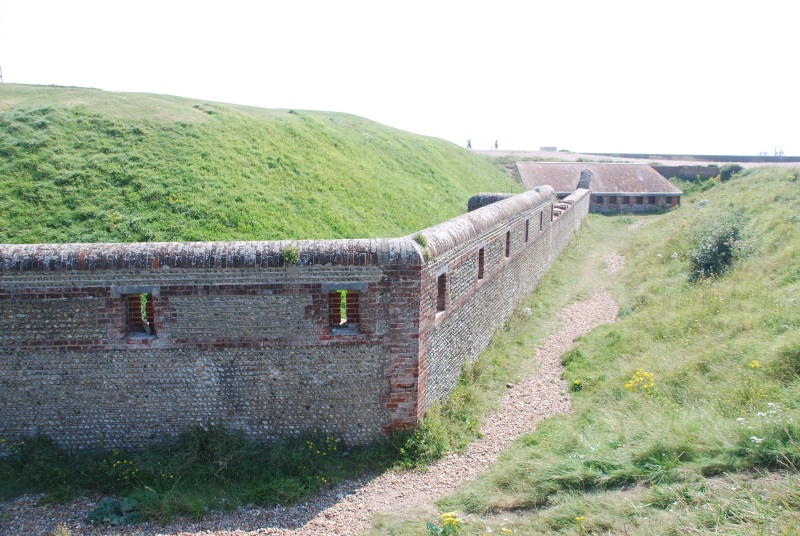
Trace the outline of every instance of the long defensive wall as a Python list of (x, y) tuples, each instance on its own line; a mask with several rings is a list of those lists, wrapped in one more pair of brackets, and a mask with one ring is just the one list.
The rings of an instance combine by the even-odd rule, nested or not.
[(406, 237), (394, 239), (246, 242), (0, 245), (0, 438), (42, 433), (73, 449), (103, 440), (110, 446), (133, 446), (198, 425), (217, 424), (268, 441), (312, 429), (324, 429), (352, 443), (368, 442), (393, 429), (416, 425), (430, 404), (448, 394), (457, 382), (463, 363), (477, 357), (520, 300), (532, 291), (589, 212), (589, 190), (579, 190), (560, 202), (549, 186), (517, 195), (479, 194), (470, 200), (470, 212)]

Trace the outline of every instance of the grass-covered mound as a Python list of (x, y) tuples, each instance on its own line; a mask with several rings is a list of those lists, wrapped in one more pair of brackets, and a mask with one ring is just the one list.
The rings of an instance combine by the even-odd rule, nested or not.
[(375, 237), (401, 236), (465, 212), (468, 198), (479, 191), (518, 191), (522, 189), (489, 161), (442, 140), (410, 134), (365, 119), (340, 113), (260, 109), (158, 95), (113, 93), (96, 90), (3, 84), (0, 88), (0, 243), (255, 240)]

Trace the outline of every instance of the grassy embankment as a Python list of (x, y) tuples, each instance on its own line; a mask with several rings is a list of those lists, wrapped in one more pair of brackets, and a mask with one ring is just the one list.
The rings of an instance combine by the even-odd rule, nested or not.
[[(800, 170), (761, 167), (735, 176), (730, 182), (682, 186), (689, 192), (681, 209), (659, 216), (590, 217), (574, 247), (560, 261), (528, 303), (537, 311), (546, 311), (587, 295), (599, 285), (607, 286), (621, 305), (619, 322), (596, 329), (576, 342), (576, 347), (563, 357), (575, 407), (572, 414), (548, 419), (536, 431), (518, 440), (492, 469), (439, 505), (468, 515), (461, 534), (482, 534), (504, 528), (518, 534), (558, 533), (563, 534), (795, 534), (800, 532), (800, 288), (800, 217)], [(716, 277), (693, 280), (693, 258), (720, 228), (730, 226), (738, 213), (741, 235), (731, 267)], [(383, 519), (375, 533), (426, 534), (425, 520)], [(517, 318), (511, 345), (526, 344), (538, 335), (540, 318)], [(603, 276), (598, 258), (613, 250), (627, 257), (625, 270), (614, 277)], [(708, 200), (706, 207), (694, 207), (700, 200)]]
[(479, 191), (522, 191), (488, 160), (441, 140), (410, 134), (359, 117), (338, 113), (260, 109), (158, 95), (104, 92), (97, 90), (4, 84), (0, 88), (0, 243), (160, 241), (271, 240), (402, 236), (465, 212), (468, 198)]
[[(0, 85), (0, 243), (190, 240), (300, 239), (401, 236), (464, 212), (468, 198), (479, 191), (518, 191), (523, 189), (489, 161), (444, 141), (410, 134), (350, 115), (334, 113), (259, 109), (156, 95), (111, 93), (77, 88)], [(313, 434), (268, 448), (222, 430), (191, 430), (175, 441), (151, 444), (139, 452), (98, 449), (70, 453), (39, 437), (4, 442), (13, 454), (0, 460), (0, 498), (28, 492), (46, 492), (46, 500), (64, 500), (90, 492), (128, 498), (125, 521), (146, 517), (166, 520), (179, 513), (201, 516), (210, 508), (233, 508), (246, 504), (286, 503), (299, 500), (336, 481), (399, 463), (413, 466), (441, 453), (457, 440), (422, 449), (400, 450), (416, 441), (402, 435), (387, 443), (351, 448), (324, 434)]]

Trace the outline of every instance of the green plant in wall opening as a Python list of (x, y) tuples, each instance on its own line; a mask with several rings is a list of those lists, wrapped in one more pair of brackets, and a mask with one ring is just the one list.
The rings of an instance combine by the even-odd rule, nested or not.
[(146, 292), (145, 293), (140, 294), (140, 306), (141, 318), (143, 322), (148, 322), (147, 312), (146, 308), (148, 300)]
[(347, 290), (340, 290), (336, 292), (338, 292), (340, 296), (340, 318), (343, 323), (347, 324)]
[(282, 249), (281, 253), (283, 260), (285, 266), (298, 264), (300, 251), (298, 247), (294, 246), (288, 246)]

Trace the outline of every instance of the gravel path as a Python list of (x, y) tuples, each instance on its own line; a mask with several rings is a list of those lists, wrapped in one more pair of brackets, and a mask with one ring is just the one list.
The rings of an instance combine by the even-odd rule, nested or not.
[[(180, 520), (167, 527), (149, 524), (118, 530), (96, 530), (84, 522), (86, 515), (97, 505), (96, 500), (80, 499), (66, 505), (35, 506), (40, 496), (26, 496), (0, 504), (0, 535), (52, 535), (58, 525), (63, 524), (75, 534), (91, 534), (208, 536), (279, 535), (358, 535), (369, 529), (375, 514), (395, 514), (407, 512), (426, 512), (433, 518), (439, 515), (432, 502), (442, 495), (454, 492), (464, 481), (473, 478), (486, 469), (497, 459), (498, 454), (520, 435), (533, 431), (540, 420), (553, 415), (569, 412), (571, 408), (567, 387), (561, 377), (563, 369), (559, 357), (572, 346), (574, 339), (601, 324), (615, 322), (618, 308), (608, 292), (600, 288), (590, 300), (571, 304), (558, 313), (563, 325), (559, 332), (543, 341), (537, 352), (538, 372), (510, 388), (503, 397), (499, 410), (489, 416), (482, 426), (483, 437), (472, 444), (466, 453), (451, 455), (438, 462), (425, 472), (386, 473), (376, 478), (344, 483), (303, 504), (290, 507), (242, 509), (232, 513), (213, 513), (200, 522)], [(607, 260), (611, 272), (621, 266), (621, 257), (612, 254)]]
[(623, 269), (625, 264), (625, 257), (621, 256), (613, 251), (603, 256), (602, 260), (606, 262), (606, 266), (604, 272), (608, 275), (614, 275)]

